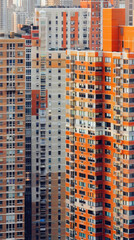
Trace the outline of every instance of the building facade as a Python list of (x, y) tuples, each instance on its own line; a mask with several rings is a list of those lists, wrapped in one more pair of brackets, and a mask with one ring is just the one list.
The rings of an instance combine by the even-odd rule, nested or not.
[(47, 0), (44, 5), (49, 6), (59, 6), (60, 4), (60, 0)]
[(5, 0), (0, 0), (0, 32), (5, 32), (3, 33), (7, 32), (8, 27), (7, 26), (7, 1)]
[(134, 116), (133, 109), (133, 67), (134, 50), (133, 43), (133, 27), (129, 27), (125, 26), (125, 10), (117, 9), (105, 9), (103, 13), (103, 43), (104, 51), (78, 51), (68, 50), (66, 64), (66, 98), (67, 102), (66, 109), (66, 239), (95, 239), (99, 240), (103, 239), (108, 240), (117, 239), (121, 239), (125, 240), (134, 238), (134, 216), (133, 203), (134, 199), (133, 194), (133, 175), (134, 171), (133, 160), (133, 140), (134, 142), (133, 121)]
[(8, 7), (11, 7), (13, 4), (13, 0), (9, 0), (7, 1), (8, 5), (7, 3)]
[(0, 137), (1, 141), (0, 146), (0, 163), (1, 161), (0, 170), (0, 207), (1, 211), (0, 218), (0, 239), (16, 239), (18, 240), (25, 239), (24, 231), (25, 227), (24, 225), (25, 213), (25, 41), (22, 39), (18, 39), (11, 36), (4, 36), (0, 38), (0, 54), (1, 58), (0, 63), (0, 93), (1, 97), (0, 104)]
[(22, 0), (21, 3), (21, 5), (26, 13), (27, 13), (29, 17), (34, 16), (34, 11), (35, 7), (40, 6), (41, 6), (41, 0)]
[(91, 25), (90, 29), (89, 44), (89, 49), (92, 50), (102, 50), (103, 48), (102, 44), (103, 28), (102, 20), (103, 18), (103, 8), (107, 8), (108, 6), (109, 0), (105, 0), (101, 1), (101, 0), (96, 1), (92, 0), (81, 0), (80, 2), (80, 6), (83, 8), (90, 8), (91, 10)]
[(17, 9), (16, 11), (12, 12), (12, 27), (14, 32), (17, 33), (19, 29), (18, 30), (18, 25), (21, 24), (21, 25), (25, 25), (26, 21), (26, 18), (28, 18), (28, 14), (25, 12), (21, 10), (21, 8)]
[(129, 0), (111, 0), (110, 3), (111, 3), (113, 7), (118, 8), (125, 8), (126, 14), (126, 25), (128, 26), (132, 26), (133, 24), (133, 19), (134, 5), (134, 1), (132, 0), (133, 1)]
[(133, 1), (129, 0), (127, 0), (129, 1), (125, 0), (125, 4), (126, 14), (126, 25), (133, 26), (134, 25), (133, 22), (134, 16), (133, 18), (134, 14), (134, 1), (132, 0)]
[(45, 38), (46, 46), (47, 50), (57, 49), (57, 50), (69, 48), (67, 49), (84, 48), (89, 48), (89, 39), (90, 31), (91, 17), (91, 13), (90, 8), (86, 9), (78, 8), (60, 8), (62, 7), (55, 8), (57, 7), (49, 8), (45, 7), (43, 8), (37, 8), (35, 11), (35, 25), (40, 25), (40, 22), (43, 18), (45, 21), (46, 34)]
[(46, 231), (46, 239), (54, 239), (52, 240), (61, 239), (65, 240), (65, 82), (66, 66), (65, 62), (66, 58), (66, 54), (65, 51), (52, 51), (47, 52), (46, 59), (46, 95), (47, 99), (46, 110), (46, 125), (45, 148), (45, 153), (46, 161), (45, 165), (46, 169)]
[[(26, 64), (26, 116), (25, 120), (26, 132), (26, 169), (26, 173), (25, 210), (26, 214), (25, 223), (25, 237), (27, 240), (36, 239), (65, 239), (65, 66), (66, 55), (65, 51), (47, 51), (44, 38), (45, 38), (45, 28), (40, 26), (43, 32), (40, 32), (38, 26), (31, 26), (33, 27), (24, 26), (22, 29), (22, 38), (25, 38)], [(44, 20), (39, 23), (44, 25)]]
[(63, 6), (67, 7), (68, 6), (72, 7), (73, 5), (73, 0), (67, 0), (69, 1), (65, 0), (60, 0), (60, 5)]
[(74, 6), (80, 6), (80, 0), (67, 1), (65, 2), (66, 1), (54, 0), (47, 0), (44, 5), (51, 6), (67, 6), (65, 7), (69, 6), (71, 7)]
[[(133, 178), (134, 172), (133, 159), (134, 129), (133, 102), (134, 46), (133, 27), (125, 27), (125, 11), (121, 9), (105, 9), (102, 13), (102, 6), (107, 7), (107, 2), (82, 1), (82, 8), (36, 8), (35, 26), (22, 26), (22, 38), (18, 38), (13, 34), (6, 38), (0, 38), (0, 54), (1, 58), (0, 65), (0, 92), (1, 98), (0, 102), (1, 134), (0, 153), (1, 157), (0, 178), (0, 202), (1, 206), (0, 227), (0, 238), (4, 239), (51, 240), (63, 239), (72, 240), (76, 239), (103, 240), (121, 239), (125, 240), (134, 238), (134, 212), (133, 208), (134, 202), (133, 189), (134, 183)], [(103, 41), (101, 46), (100, 39), (103, 33)], [(97, 28), (102, 23), (103, 29)], [(64, 50), (71, 47), (71, 50)], [(103, 48), (103, 52), (98, 50)]]

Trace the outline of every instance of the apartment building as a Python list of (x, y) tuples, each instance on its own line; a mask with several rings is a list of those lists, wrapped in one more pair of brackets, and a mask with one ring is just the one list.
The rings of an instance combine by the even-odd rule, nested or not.
[[(83, 19), (82, 23), (80, 23), (79, 38), (82, 42), (81, 46), (88, 47), (88, 38), (86, 33), (85, 36), (87, 40), (83, 40), (83, 26), (86, 26), (84, 30), (89, 31), (87, 27), (88, 22), (90, 26), (90, 9), (56, 8), (36, 8), (36, 26), (30, 27), (24, 26), (21, 30), (25, 32), (21, 36), (25, 38), (26, 56), (26, 140), (26, 199), (25, 210), (26, 214), (25, 223), (25, 236), (27, 240), (34, 239), (38, 240), (39, 239), (65, 239), (65, 97), (66, 53), (64, 49), (68, 46), (74, 46), (74, 35), (70, 40), (70, 34), (66, 35), (61, 25), (64, 15), (64, 25), (68, 24), (70, 30), (71, 26), (75, 27), (75, 25), (78, 32), (78, 20)], [(49, 46), (49, 38), (54, 41)], [(51, 38), (47, 33), (49, 32), (51, 33)], [(72, 32), (76, 30), (73, 27)], [(71, 21), (68, 23), (68, 18)], [(65, 41), (64, 37), (68, 39)]]
[(45, 46), (40, 46), (40, 78), (35, 81), (32, 80), (32, 121), (31, 125), (32, 131), (32, 136), (31, 140), (32, 144), (32, 239), (65, 239), (65, 52), (54, 51), (50, 52), (45, 52), (45, 56), (42, 49)]
[(35, 6), (40, 6), (40, 0), (39, 0), (39, 4), (38, 5), (38, 0), (21, 0), (20, 4), (18, 5), (24, 8), (23, 9), (29, 16), (30, 17), (34, 14), (34, 10)]
[(26, 214), (25, 223), (25, 237), (27, 240), (48, 239), (65, 239), (65, 73), (66, 73), (65, 69), (66, 51), (46, 51), (45, 36), (44, 20), (40, 22), (41, 32), (38, 26), (22, 26), (22, 38), (25, 38), (26, 64), (26, 116), (25, 120), (26, 132), (26, 187), (25, 202), (26, 200), (25, 209)]
[(48, 50), (53, 49), (66, 49), (85, 48), (89, 48), (89, 38), (90, 32), (91, 16), (91, 12), (90, 8), (83, 9), (81, 8), (60, 8), (62, 7), (55, 8), (57, 7), (49, 8), (46, 7), (42, 8), (37, 8), (35, 11), (35, 25), (40, 25), (40, 20), (44, 19), (46, 23), (45, 29), (46, 27), (46, 38), (45, 36), (46, 47)]
[(133, 26), (134, 24), (133, 25), (134, 13), (133, 15), (134, 11), (134, 1), (132, 0), (125, 0), (125, 4), (126, 14), (126, 25)]
[(5, 0), (0, 0), (0, 32), (7, 32), (7, 1)]
[[(25, 124), (26, 131), (25, 142), (25, 153), (26, 169), (25, 167), (26, 175), (26, 179), (25, 202), (25, 239), (29, 240), (34, 239), (45, 239), (45, 229), (46, 225), (45, 221), (46, 215), (46, 197), (45, 193), (46, 189), (46, 185), (45, 178), (46, 180), (45, 165), (45, 134), (44, 136), (46, 130), (45, 125), (45, 121), (44, 112), (46, 108), (46, 92), (44, 75), (41, 71), (44, 67), (44, 61), (45, 60), (41, 61), (41, 57), (42, 53), (44, 57), (44, 52), (43, 48), (40, 48), (39, 31), (39, 27), (31, 25), (23, 25), (20, 32), (22, 38), (25, 39), (26, 65), (26, 76), (25, 81), (26, 87), (26, 91)], [(40, 234), (40, 229), (43, 231)]]
[(16, 9), (13, 13), (12, 11), (12, 17), (11, 15), (12, 21), (12, 27), (11, 31), (12, 30), (16, 33), (17, 33), (19, 29), (18, 25), (21, 24), (21, 25), (25, 25), (26, 21), (26, 20), (28, 17), (28, 16), (27, 12), (24, 12), (23, 9), (19, 8), (20, 9)]
[[(83, 40), (83, 26), (86, 26), (84, 30), (89, 31), (88, 27), (88, 22), (90, 26), (90, 9), (56, 8), (36, 8), (36, 25), (31, 28), (24, 26), (22, 30), (27, 32), (21, 36), (26, 39), (26, 52), (26, 210), (25, 208), (26, 214), (25, 224), (26, 230), (26, 239), (44, 239), (65, 239), (65, 82), (66, 66), (65, 62), (66, 58), (66, 53), (64, 49), (68, 46), (74, 47), (74, 35), (72, 35), (72, 39), (70, 39), (70, 34), (66, 35), (61, 25), (63, 19), (65, 27), (67, 23), (69, 27), (68, 31), (70, 31), (71, 26), (73, 27), (72, 31), (77, 30), (76, 38), (83, 43), (80, 45), (83, 46), (88, 47), (88, 38), (86, 33), (84, 36), (86, 40)], [(79, 35), (79, 40), (78, 38), (78, 26), (80, 25)], [(78, 20), (83, 19), (83, 21), (78, 24)], [(51, 35), (51, 39), (48, 33), (49, 31)], [(50, 40), (54, 41), (50, 44), (49, 45)], [(68, 24), (68, 19), (70, 20)]]
[(90, 50), (101, 50), (103, 49), (102, 42), (103, 30), (102, 26), (103, 12), (103, 8), (107, 8), (108, 6), (109, 0), (97, 0), (99, 1), (91, 0), (81, 0), (80, 2), (80, 6), (83, 8), (90, 8), (91, 10), (91, 24), (90, 31), (89, 42), (89, 46)]
[[(67, 74), (66, 83), (66, 100), (67, 104), (66, 109), (66, 239), (90, 239), (90, 232), (93, 232), (93, 227), (97, 222), (98, 229), (102, 227), (102, 173), (102, 150), (100, 146), (102, 143), (103, 128), (102, 123), (102, 83), (101, 85), (102, 77), (102, 55), (95, 52), (82, 52), (67, 50), (66, 70)], [(101, 239), (102, 233), (97, 230), (98, 232), (96, 237), (95, 231), (92, 235), (92, 239)], [(97, 72), (92, 75), (88, 73), (90, 67), (92, 72), (93, 65)], [(94, 85), (96, 81), (97, 86)], [(96, 214), (92, 214), (96, 211)], [(96, 174), (95, 168), (97, 170)]]
[(69, 7), (76, 6), (80, 6), (80, 0), (65, 1), (55, 0), (47, 0), (45, 4), (45, 5), (50, 6), (71, 6)]
[(60, 239), (65, 240), (65, 87), (66, 65), (66, 51), (48, 51), (46, 57), (46, 87), (47, 95), (46, 118), (46, 138), (45, 142), (46, 158), (46, 239), (54, 239), (52, 240)]
[(13, 4), (13, 0), (8, 0), (7, 3), (8, 7), (11, 7)]
[(59, 6), (60, 4), (60, 0), (47, 0), (45, 3), (46, 6)]
[[(32, 126), (31, 128), (32, 122), (32, 88), (31, 90), (32, 79), (34, 82), (37, 77), (36, 75), (39, 75), (38, 70), (38, 68), (39, 50), (37, 50), (39, 47), (38, 27), (30, 26), (25, 26), (21, 28), (22, 34), (22, 38), (25, 39), (25, 66), (26, 70), (25, 85), (25, 134), (25, 172), (26, 176), (25, 201), (25, 239), (29, 240), (33, 239), (32, 238), (32, 208), (34, 212), (34, 207), (32, 203), (32, 167), (34, 164), (34, 159), (32, 159)], [(33, 223), (34, 227), (36, 223), (36, 222)], [(36, 70), (36, 66), (37, 64), (37, 68)]]
[(133, 154), (134, 134), (133, 127), (134, 123), (133, 92), (134, 81), (133, 77), (134, 71), (134, 48), (133, 43), (134, 37), (132, 33), (134, 28), (125, 26), (125, 9), (104, 9), (103, 14), (103, 45), (104, 51), (81, 51), (67, 50), (66, 67), (66, 131), (66, 239), (95, 239), (99, 240), (104, 239), (106, 240), (121, 239), (125, 240), (134, 238), (134, 198), (133, 193), (134, 177)]
[[(31, 150), (32, 148), (31, 155), (31, 180), (32, 178), (31, 187), (32, 219), (32, 239), (45, 239), (46, 229), (46, 168), (45, 144), (46, 139), (45, 132), (46, 132), (45, 121), (46, 97), (45, 76), (44, 72), (45, 68), (44, 61), (44, 51), (40, 49), (39, 30), (34, 27), (36, 31), (32, 31), (32, 46), (31, 57), (32, 61), (31, 80)], [(42, 54), (43, 57), (41, 58)]]
[(119, 8), (125, 8), (125, 0), (110, 0), (110, 2), (112, 5), (113, 6)]
[(134, 17), (133, 19), (134, 5), (134, 1), (132, 0), (112, 0), (110, 1), (113, 7), (120, 8), (125, 8), (126, 14), (126, 24), (127, 26), (131, 26), (133, 25), (133, 21)]
[(72, 7), (73, 5), (73, 0), (60, 0), (60, 5), (63, 6), (68, 7), (68, 6)]
[(25, 41), (12, 35), (10, 37), (2, 34), (0, 37), (0, 105), (0, 164), (0, 213), (0, 239), (13, 239), (20, 240), (25, 239), (24, 233), (25, 203)]

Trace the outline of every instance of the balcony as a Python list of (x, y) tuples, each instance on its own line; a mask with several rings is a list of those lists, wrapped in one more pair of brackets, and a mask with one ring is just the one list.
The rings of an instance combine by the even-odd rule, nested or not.
[(71, 145), (72, 144), (76, 143), (75, 142), (75, 141), (72, 137), (70, 140)]
[(116, 87), (119, 86), (120, 88), (121, 82), (118, 78), (116, 81)]
[(121, 91), (117, 90), (115, 91), (116, 95), (119, 95), (120, 97)]
[(120, 207), (120, 203), (116, 203), (116, 207)]
[(43, 203), (43, 207), (46, 203), (46, 200), (44, 199), (45, 200), (41, 200), (41, 206)]
[(74, 196), (75, 194), (75, 192), (74, 191), (70, 191), (70, 195)]
[(120, 115), (121, 111), (117, 109), (114, 109), (114, 110), (116, 113), (116, 115)]
[(42, 195), (46, 195), (46, 190), (41, 190), (40, 193)]
[(114, 66), (117, 68), (121, 68), (121, 67), (120, 63), (119, 63)]
[(40, 188), (46, 190), (46, 185), (41, 183), (41, 184)]
[(120, 125), (121, 123), (122, 122), (118, 119), (114, 120), (116, 121), (116, 124)]
[(75, 166), (71, 164), (71, 170), (74, 170), (75, 168)]
[[(120, 195), (119, 194), (116, 194), (116, 198), (120, 198)], [(118, 215), (119, 217), (120, 215)], [(119, 214), (121, 214), (119, 213)]]
[(15, 86), (7, 86), (7, 91), (15, 91), (16, 87), (15, 89)]
[[(42, 176), (40, 179), (41, 182), (44, 182), (46, 180), (46, 176)], [(44, 175), (45, 175), (45, 174), (44, 173)]]
[(75, 187), (75, 183), (71, 181), (71, 187)]

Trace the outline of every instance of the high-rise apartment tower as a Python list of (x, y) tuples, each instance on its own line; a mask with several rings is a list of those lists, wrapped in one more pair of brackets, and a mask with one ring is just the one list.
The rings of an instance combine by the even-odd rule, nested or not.
[(8, 27), (7, 26), (7, 0), (0, 0), (0, 32), (5, 32), (3, 33), (7, 32)]
[(130, 27), (125, 26), (125, 9), (104, 9), (103, 14), (103, 47), (104, 51), (78, 51), (68, 50), (66, 64), (66, 97), (67, 101), (66, 112), (66, 240), (76, 239), (105, 240), (121, 239), (125, 240), (134, 238), (134, 195), (133, 191), (134, 181), (134, 166), (133, 162), (134, 156), (133, 152), (134, 136), (134, 101), (133, 97), (134, 77), (134, 47), (133, 43), (134, 39), (133, 33), (134, 27)]
[(25, 144), (25, 41), (22, 39), (18, 39), (11, 35), (10, 38), (6, 35), (0, 38), (0, 106), (0, 213), (0, 239), (9, 239), (24, 240), (25, 238), (24, 226), (25, 212)]

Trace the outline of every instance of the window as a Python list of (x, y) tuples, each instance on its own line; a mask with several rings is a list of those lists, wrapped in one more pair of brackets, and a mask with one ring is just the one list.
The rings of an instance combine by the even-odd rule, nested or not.
[(105, 176), (105, 181), (107, 181), (111, 182), (111, 177)]
[(111, 100), (111, 95), (105, 95), (105, 99), (107, 100)]
[(23, 56), (23, 52), (21, 51), (19, 51), (17, 52), (18, 56)]
[(86, 234), (80, 232), (79, 235), (80, 237), (85, 238), (86, 236)]
[(110, 73), (111, 72), (111, 68), (109, 67), (105, 67), (105, 72), (109, 72)]
[(18, 59), (18, 64), (22, 64), (23, 63), (23, 59)]
[(111, 195), (107, 194), (105, 194), (105, 198), (107, 199), (111, 199)]
[(18, 48), (22, 47), (21, 48), (23, 47), (23, 43), (18, 43)]
[(105, 89), (106, 91), (110, 91), (111, 90), (111, 86), (107, 85), (106, 84)]
[(111, 213), (106, 211), (105, 214), (105, 216), (111, 217)]
[(111, 222), (109, 221), (105, 221), (105, 224), (109, 226), (111, 226)]
[(107, 190), (111, 190), (111, 186), (107, 185), (105, 185), (105, 189)]
[(111, 63), (111, 58), (109, 57), (105, 57), (105, 63)]
[(112, 209), (111, 208), (111, 204), (107, 203), (105, 203), (105, 207), (108, 208)]

